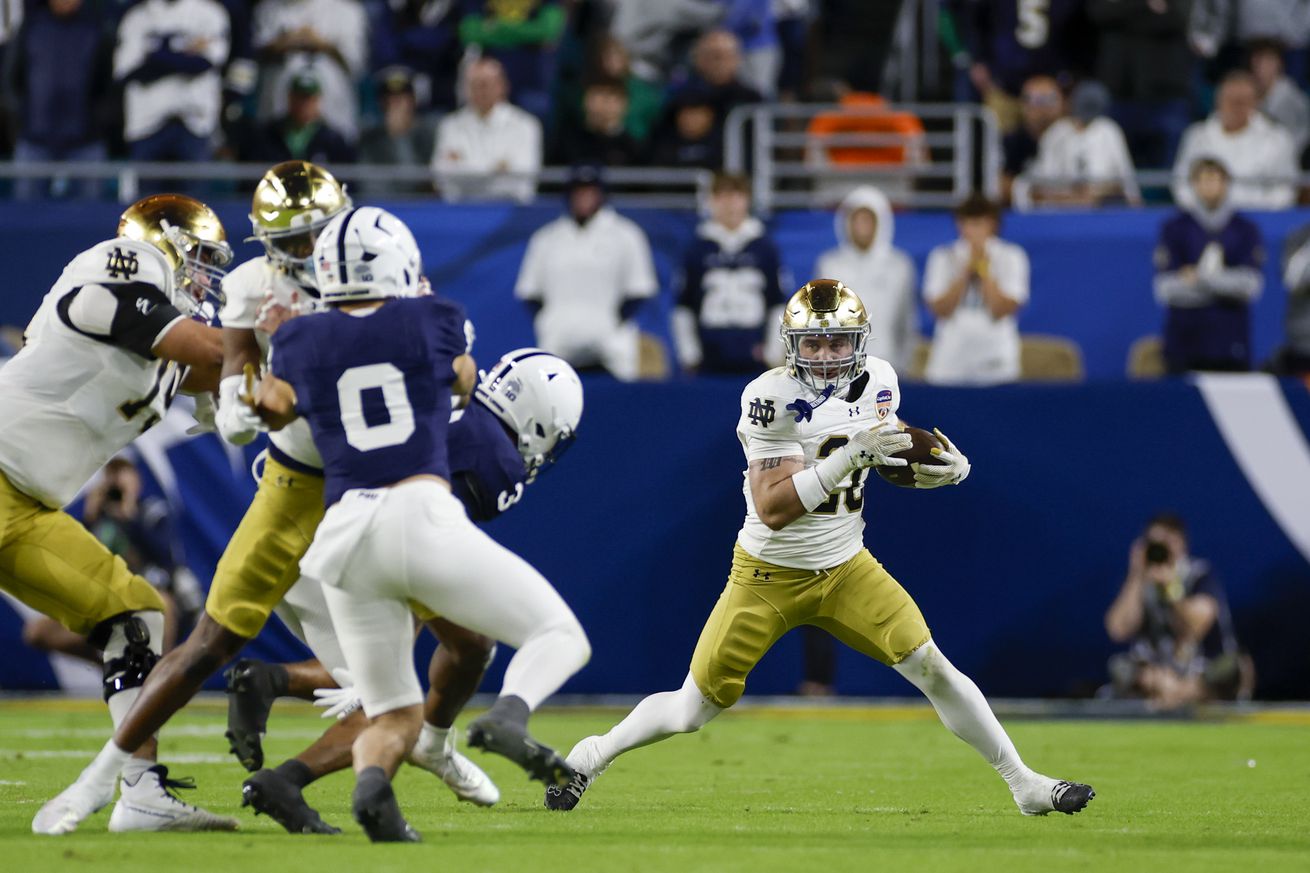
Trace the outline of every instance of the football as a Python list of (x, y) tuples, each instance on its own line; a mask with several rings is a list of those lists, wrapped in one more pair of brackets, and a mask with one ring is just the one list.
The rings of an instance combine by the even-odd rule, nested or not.
[[(932, 432), (913, 427), (907, 427), (904, 431), (912, 436), (913, 444), (909, 449), (896, 453), (894, 457), (905, 459), (912, 464), (917, 463), (938, 465), (943, 463), (930, 453), (933, 448), (946, 448)], [(905, 466), (878, 466), (874, 468), (884, 480), (900, 487), (911, 488), (915, 487), (914, 472), (909, 464)]]

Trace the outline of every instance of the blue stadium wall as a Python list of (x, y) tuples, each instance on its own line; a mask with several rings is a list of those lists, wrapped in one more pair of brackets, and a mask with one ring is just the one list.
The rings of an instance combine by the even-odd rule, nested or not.
[[(1054, 696), (1086, 692), (1103, 680), (1109, 645), (1101, 620), (1122, 579), (1128, 544), (1149, 516), (1163, 507), (1179, 510), (1191, 521), (1194, 550), (1214, 562), (1227, 584), (1241, 639), (1255, 656), (1264, 698), (1310, 698), (1310, 637), (1303, 628), (1310, 609), (1310, 392), (1302, 383), (1260, 377), (1139, 383), (1116, 381), (1129, 341), (1155, 324), (1147, 263), (1158, 214), (1127, 213), (1117, 216), (1013, 218), (1007, 234), (1027, 244), (1034, 257), (1034, 314), (1045, 297), (1091, 336), (1099, 323), (1117, 349), (1091, 369), (1105, 380), (1069, 387), (1014, 386), (980, 391), (906, 385), (902, 413), (912, 424), (941, 426), (969, 454), (975, 469), (965, 486), (933, 492), (903, 491), (876, 480), (868, 485), (866, 544), (917, 598), (942, 648), (991, 695)], [(734, 435), (741, 382), (713, 379), (630, 386), (588, 378), (586, 412), (579, 444), (490, 533), (539, 567), (567, 597), (592, 636), (594, 659), (564, 690), (581, 693), (639, 693), (678, 685), (699, 631), (722, 586), (742, 513), (741, 454)], [(549, 214), (538, 210), (450, 209), (408, 209), (439, 286), (467, 303), (479, 327), (479, 348), (484, 358), (531, 339), (527, 324), (508, 295), (525, 236)], [(192, 567), (206, 581), (254, 486), (213, 436), (177, 443), (166, 453), (185, 509), (180, 526)], [(9, 282), (0, 318), (21, 323), (35, 306), (57, 267), (113, 221), (112, 209), (51, 207), (22, 217), (10, 204), (0, 209)], [(0, 688), (54, 688), (55, 678), (46, 659), (22, 648), (19, 617), (0, 602)], [(906, 695), (911, 690), (892, 672), (845, 651), (839, 659), (838, 690), (852, 694)], [(800, 640), (793, 635), (780, 642), (747, 684), (750, 693), (787, 693), (800, 681)], [(779, 219), (779, 235), (793, 260), (804, 239), (815, 252), (831, 238), (823, 216), (793, 215)], [(691, 228), (688, 216), (652, 212), (644, 223), (660, 251), (674, 251)], [(910, 216), (900, 220), (902, 241), (924, 233), (922, 251), (948, 231), (941, 216)], [(299, 657), (300, 649), (276, 624), (251, 646), (260, 657)], [(1262, 321), (1271, 349), (1279, 315), (1276, 306)], [(1292, 215), (1261, 219), (1283, 229), (1299, 222)], [(508, 657), (502, 653), (487, 684), (493, 688)], [(1074, 331), (1025, 322), (1025, 327), (1069, 334)], [(1142, 240), (1122, 228), (1138, 221)], [(240, 209), (224, 212), (239, 229)]]

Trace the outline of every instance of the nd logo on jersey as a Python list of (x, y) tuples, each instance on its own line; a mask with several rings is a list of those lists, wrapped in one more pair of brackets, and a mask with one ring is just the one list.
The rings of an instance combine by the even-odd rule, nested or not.
[(126, 255), (120, 248), (115, 247), (108, 257), (105, 269), (110, 278), (120, 278), (129, 279), (139, 273), (139, 265), (136, 253), (129, 251)]
[(762, 401), (757, 397), (752, 400), (748, 408), (748, 416), (751, 423), (766, 428), (775, 420), (776, 412), (773, 399)]

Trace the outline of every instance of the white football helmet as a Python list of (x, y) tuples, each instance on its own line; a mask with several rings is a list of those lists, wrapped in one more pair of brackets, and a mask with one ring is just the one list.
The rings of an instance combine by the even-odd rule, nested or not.
[(481, 374), (474, 395), (517, 436), (517, 446), (526, 463), (530, 482), (543, 469), (555, 461), (573, 440), (583, 411), (583, 391), (579, 377), (572, 367), (561, 358), (537, 348), (522, 348), (507, 353), (488, 371)]
[(402, 221), (392, 214), (378, 207), (360, 207), (346, 211), (327, 224), (316, 241), (313, 255), (317, 285), (324, 304), (336, 304), (395, 297), (418, 296), (422, 269), (420, 252), (412, 233)]

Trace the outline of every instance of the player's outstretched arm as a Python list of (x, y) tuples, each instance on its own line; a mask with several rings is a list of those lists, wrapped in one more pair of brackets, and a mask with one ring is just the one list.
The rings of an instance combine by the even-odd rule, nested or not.
[(159, 338), (151, 350), (159, 358), (176, 362), (191, 368), (184, 387), (189, 392), (215, 391), (218, 387), (223, 361), (223, 348), (220, 330), (189, 319), (180, 319)]

